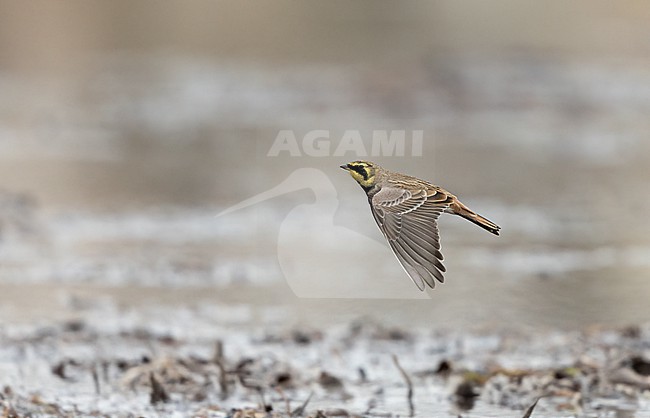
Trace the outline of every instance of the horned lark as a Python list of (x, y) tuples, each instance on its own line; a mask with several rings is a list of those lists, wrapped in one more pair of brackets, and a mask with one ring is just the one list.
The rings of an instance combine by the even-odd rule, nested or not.
[(443, 212), (460, 216), (499, 236), (500, 226), (474, 212), (458, 200), (456, 196), (438, 186), (411, 176), (389, 171), (371, 162), (363, 161), (355, 161), (340, 167), (348, 172), (357, 181), (367, 194), (373, 216), (395, 255), (406, 272), (420, 290), (424, 290), (425, 284), (434, 289), (435, 281), (444, 282), (443, 274), (446, 270), (442, 263), (443, 257), (440, 251), (440, 243), (437, 220)]

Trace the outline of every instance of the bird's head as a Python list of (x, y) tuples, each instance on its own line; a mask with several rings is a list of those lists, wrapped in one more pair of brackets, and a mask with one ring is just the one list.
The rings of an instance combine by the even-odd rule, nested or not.
[(368, 189), (372, 187), (376, 184), (377, 176), (376, 176), (379, 166), (371, 162), (365, 161), (355, 161), (342, 165), (339, 167), (349, 172), (352, 177), (365, 189)]

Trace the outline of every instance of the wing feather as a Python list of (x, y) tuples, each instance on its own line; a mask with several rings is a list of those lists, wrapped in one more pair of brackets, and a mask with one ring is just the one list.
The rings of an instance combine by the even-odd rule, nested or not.
[(414, 190), (401, 187), (384, 187), (370, 199), (370, 203), (373, 215), (380, 229), (388, 241), (391, 248), (404, 269), (420, 290), (424, 290), (424, 283), (433, 289), (435, 281), (444, 282), (443, 274), (446, 270), (442, 262), (443, 256), (440, 250), (440, 244), (437, 220), (440, 215), (450, 204), (449, 196), (437, 190), (429, 191), (424, 188), (418, 190)]

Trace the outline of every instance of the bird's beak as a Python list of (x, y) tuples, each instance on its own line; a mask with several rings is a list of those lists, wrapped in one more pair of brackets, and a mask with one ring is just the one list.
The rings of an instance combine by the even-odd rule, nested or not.
[(340, 168), (345, 170), (348, 171), (349, 169), (348, 164), (343, 164), (345, 165), (341, 165)]

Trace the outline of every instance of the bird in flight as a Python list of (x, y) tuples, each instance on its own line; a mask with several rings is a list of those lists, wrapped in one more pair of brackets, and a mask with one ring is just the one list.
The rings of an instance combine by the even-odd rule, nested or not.
[(495, 235), (499, 235), (500, 227), (496, 224), (471, 210), (459, 201), (457, 197), (439, 186), (417, 178), (387, 170), (374, 163), (366, 161), (355, 161), (339, 166), (349, 173), (366, 192), (374, 219), (388, 242), (395, 255), (406, 272), (421, 291), (425, 290), (425, 284), (434, 289), (436, 280), (443, 284), (445, 268), (443, 264), (437, 221), (442, 212), (461, 216)]

